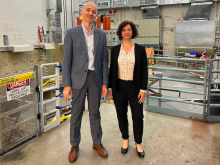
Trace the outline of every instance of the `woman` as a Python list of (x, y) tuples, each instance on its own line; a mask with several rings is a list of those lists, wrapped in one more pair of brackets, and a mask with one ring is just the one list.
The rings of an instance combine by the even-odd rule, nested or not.
[(123, 40), (123, 43), (112, 48), (111, 57), (111, 61), (109, 77), (109, 91), (108, 95), (110, 99), (114, 99), (120, 131), (124, 140), (121, 150), (123, 154), (127, 153), (129, 144), (128, 125), (127, 113), (128, 111), (128, 101), (130, 104), (132, 114), (133, 126), (134, 137), (136, 144), (136, 148), (137, 152), (140, 157), (144, 157), (145, 155), (144, 151), (141, 145), (142, 141), (143, 131), (143, 103), (145, 99), (145, 95), (147, 87), (148, 72), (147, 65), (147, 60), (146, 55), (145, 48), (139, 45), (132, 42), (132, 39), (138, 36), (138, 32), (133, 22), (127, 21), (123, 21), (120, 25), (117, 31), (117, 34), (120, 40)]

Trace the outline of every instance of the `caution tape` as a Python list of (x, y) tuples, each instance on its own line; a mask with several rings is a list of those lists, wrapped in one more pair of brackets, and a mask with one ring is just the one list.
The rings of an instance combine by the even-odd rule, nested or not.
[(24, 74), (11, 77), (5, 78), (0, 79), (0, 87), (3, 86), (5, 86), (9, 84), (14, 83), (25, 80), (34, 78), (36, 77), (36, 73), (35, 72), (32, 72)]

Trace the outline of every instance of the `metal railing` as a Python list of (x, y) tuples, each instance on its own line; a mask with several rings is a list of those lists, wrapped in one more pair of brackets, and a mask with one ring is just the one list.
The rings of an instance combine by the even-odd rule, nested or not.
[[(49, 103), (57, 101), (56, 102), (56, 107), (59, 107), (60, 105), (60, 97), (55, 97), (58, 96), (60, 94), (59, 77), (59, 67), (58, 69), (59, 64), (57, 61), (56, 63), (52, 63), (42, 64), (40, 67), (40, 101), (41, 119), (41, 125), (42, 133), (47, 131), (59, 125), (60, 125), (60, 110), (55, 108), (55, 109), (48, 111), (45, 110), (45, 105)], [(55, 75), (43, 76), (43, 68), (50, 66), (55, 66)], [(48, 79), (50, 78), (55, 78), (55, 85), (51, 87), (44, 87), (43, 84), (44, 84), (43, 80)], [(56, 90), (55, 95), (56, 93), (56, 96), (50, 99), (45, 101), (44, 98), (44, 92), (47, 92), (52, 90)], [(51, 123), (47, 123), (47, 116), (54, 113), (56, 113), (56, 119), (55, 121)]]
[[(220, 86), (220, 82), (216, 81), (213, 81), (213, 74), (217, 74), (218, 79), (219, 77), (219, 72), (220, 74), (219, 65), (220, 59), (212, 59), (210, 63), (209, 76), (209, 80), (208, 95), (207, 112), (207, 121), (212, 122), (219, 122), (220, 120), (220, 91), (218, 87), (219, 84)], [(214, 61), (215, 62), (217, 62), (217, 68), (216, 70), (212, 70)], [(217, 85), (217, 89), (212, 89), (212, 85), (214, 87), (216, 85)]]
[[(156, 57), (149, 57), (148, 59), (168, 61), (178, 61), (198, 63), (204, 63), (204, 69), (200, 70), (192, 69), (186, 69), (178, 67), (166, 67), (168, 66), (163, 67), (159, 66), (160, 67), (154, 66), (149, 68), (149, 69), (156, 70), (163, 70), (163, 72), (168, 71), (170, 72), (175, 71), (175, 75), (169, 77), (157, 76), (157, 74), (148, 77), (148, 79), (154, 79), (152, 80), (162, 81), (160, 84), (159, 82), (159, 87), (153, 86), (149, 86), (147, 94), (149, 94), (149, 91), (154, 90), (159, 90), (160, 96), (149, 96), (147, 99), (147, 109), (149, 110), (172, 115), (203, 120), (205, 120), (206, 116), (205, 117), (206, 111), (206, 106), (207, 84), (207, 77), (208, 61), (206, 60), (200, 59), (182, 58), (178, 58)], [(170, 82), (175, 82), (176, 84), (181, 83), (186, 84), (199, 85), (202, 91), (193, 91), (193, 88), (188, 90), (175, 88), (171, 87), (162, 87), (162, 82), (165, 82), (163, 81)], [(203, 73), (204, 77), (203, 81), (202, 81), (195, 79), (187, 79), (175, 78), (175, 76), (178, 77), (178, 72), (188, 72)], [(178, 106), (182, 106), (186, 104), (191, 104), (201, 106), (203, 107), (202, 112), (202, 113), (184, 111)], [(174, 92), (185, 93), (185, 98), (183, 99), (176, 98), (170, 97), (164, 97), (161, 93), (165, 92)], [(161, 106), (161, 103), (159, 102), (158, 106), (152, 105), (151, 106), (149, 100), (153, 101), (155, 99), (166, 102), (176, 102), (175, 107), (176, 108), (169, 108), (173, 106), (174, 106), (174, 104), (170, 105), (170, 107)], [(197, 95), (201, 95), (203, 96), (202, 100), (198, 101), (200, 99), (192, 101), (194, 100), (192, 98), (190, 101), (191, 96), (189, 96), (193, 94)], [(165, 75), (160, 73), (159, 75)]]

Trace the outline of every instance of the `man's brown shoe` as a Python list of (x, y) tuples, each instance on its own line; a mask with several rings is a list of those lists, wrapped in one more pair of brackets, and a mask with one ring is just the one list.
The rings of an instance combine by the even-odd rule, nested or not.
[(108, 152), (107, 151), (103, 146), (102, 144), (98, 145), (97, 145), (93, 143), (93, 148), (97, 150), (99, 155), (103, 157), (107, 157), (108, 156)]
[(79, 146), (75, 147), (71, 147), (71, 148), (68, 158), (69, 156), (69, 161), (71, 162), (75, 162), (77, 159), (77, 153), (79, 150)]

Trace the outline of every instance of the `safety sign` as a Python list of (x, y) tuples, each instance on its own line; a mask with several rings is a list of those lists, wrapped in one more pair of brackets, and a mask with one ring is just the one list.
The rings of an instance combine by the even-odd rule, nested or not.
[(25, 79), (27, 80), (24, 80), (12, 83), (7, 85), (7, 101), (13, 100), (18, 98), (23, 97), (30, 94), (30, 79)]

